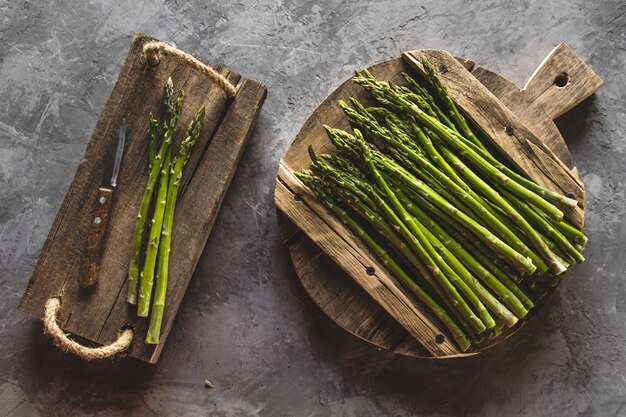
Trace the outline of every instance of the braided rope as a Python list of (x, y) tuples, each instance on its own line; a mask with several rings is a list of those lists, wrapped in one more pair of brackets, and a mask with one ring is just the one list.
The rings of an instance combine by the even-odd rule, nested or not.
[(133, 330), (127, 329), (121, 331), (116, 341), (109, 345), (93, 348), (87, 347), (82, 345), (70, 338), (65, 333), (59, 326), (57, 322), (57, 314), (60, 308), (61, 304), (60, 298), (54, 297), (47, 300), (45, 308), (44, 319), (45, 332), (51, 336), (56, 346), (66, 352), (72, 353), (81, 358), (88, 361), (109, 358), (126, 350), (130, 345), (133, 338)]
[(207, 76), (220, 87), (227, 97), (234, 97), (238, 90), (227, 79), (212, 68), (206, 65), (191, 55), (172, 46), (166, 43), (158, 41), (150, 41), (144, 45), (143, 50), (150, 64), (155, 65), (159, 63), (162, 56), (170, 56), (180, 58), (193, 67)]

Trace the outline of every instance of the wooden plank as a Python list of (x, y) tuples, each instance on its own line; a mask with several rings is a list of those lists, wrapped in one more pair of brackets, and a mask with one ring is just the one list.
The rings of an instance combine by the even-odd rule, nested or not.
[[(536, 114), (543, 113), (548, 115), (553, 119), (557, 118), (574, 107), (599, 89), (604, 82), (574, 51), (562, 42), (548, 55), (528, 81), (522, 90), (524, 95), (532, 105), (532, 111)], [(518, 107), (513, 107), (513, 112)]]
[(276, 211), (279, 234), (279, 237), (282, 242), (286, 244), (297, 235), (301, 232), (298, 227), (279, 211)]
[[(363, 288), (413, 336), (421, 342), (426, 349), (434, 355), (439, 356), (460, 353), (456, 345), (448, 341), (441, 344), (436, 343), (435, 337), (443, 332), (428, 310), (402, 285), (388, 271), (363, 244), (316, 199), (289, 171), (281, 162), (275, 192), (275, 204), (290, 219), (297, 222), (303, 232), (308, 236)], [(367, 275), (366, 270), (370, 265), (376, 269), (374, 275)], [(296, 193), (304, 196), (300, 202), (293, 198)]]
[(555, 48), (539, 66), (522, 90), (508, 80), (483, 68), (476, 68), (471, 73), (484, 85), (510, 110), (522, 120), (533, 134), (542, 140), (550, 150), (569, 167), (573, 167), (573, 162), (564, 140), (553, 121), (596, 92), (603, 84), (602, 80), (589, 66), (585, 64), (571, 48), (562, 43)]
[[(336, 263), (332, 262), (328, 256), (310, 239), (301, 232), (296, 240), (289, 243), (289, 254), (293, 265), (296, 270), (305, 290), (318, 306), (323, 309), (332, 320), (338, 315), (326, 310), (327, 306), (334, 300), (347, 288), (352, 289), (359, 289), (360, 287), (350, 279)], [(340, 279), (342, 274), (347, 278), (346, 280)]]
[(516, 107), (515, 114), (523, 120), (528, 129), (544, 142), (549, 149), (569, 168), (574, 168), (574, 163), (572, 157), (565, 141), (554, 122), (554, 119), (547, 113), (534, 114), (531, 110), (532, 103), (528, 103), (528, 98), (521, 89), (505, 78), (479, 66), (472, 71), (472, 75), (478, 79), (482, 84), (504, 104), (510, 109)]
[[(403, 328), (336, 264), (309, 238), (300, 234), (300, 238), (290, 243), (289, 252), (293, 265), (304, 288), (311, 298), (323, 311), (327, 315), (341, 327), (360, 338), (370, 342), (381, 348), (392, 349), (403, 342), (410, 334)], [(415, 355), (428, 357), (432, 356), (418, 343)]]
[[(42, 317), (44, 304), (48, 297), (62, 295), (62, 305), (58, 320), (62, 328), (81, 337), (104, 344), (115, 339), (120, 326), (130, 324), (137, 330), (130, 354), (145, 360), (156, 360), (164, 343), (186, 285), (192, 274), (195, 263), (172, 252), (170, 280), (169, 304), (164, 317), (165, 332), (161, 343), (153, 354), (150, 347), (143, 346), (145, 320), (135, 319), (135, 308), (123, 303), (126, 291), (126, 279), (133, 228), (143, 189), (147, 179), (148, 165), (146, 129), (148, 113), (162, 108), (163, 87), (168, 76), (172, 77), (176, 89), (182, 88), (186, 94), (178, 132), (174, 139), (174, 151), (178, 149), (186, 126), (201, 105), (206, 108), (203, 131), (185, 171), (185, 181), (196, 184), (196, 194), (220, 200), (230, 182), (218, 178), (209, 180), (200, 176), (208, 158), (227, 179), (232, 175), (262, 101), (257, 98), (252, 103), (243, 86), (232, 104), (208, 78), (180, 60), (164, 58), (155, 68), (147, 64), (142, 51), (143, 45), (153, 39), (139, 33), (134, 39), (117, 81), (107, 102), (53, 225), (18, 309), (36, 317)], [(127, 118), (127, 144), (113, 204), (107, 237), (103, 250), (98, 284), (90, 291), (81, 291), (78, 285), (79, 262), (85, 246), (85, 238), (92, 215), (90, 202), (96, 198), (105, 160), (122, 117)], [(189, 227), (177, 215), (174, 227), (173, 246), (182, 240), (191, 257), (200, 256), (220, 203), (210, 206), (183, 204), (186, 193), (182, 192), (177, 213), (186, 212), (186, 218), (199, 222)], [(203, 154), (209, 143), (224, 141), (222, 131), (228, 131), (232, 142), (231, 155), (209, 156), (212, 146)], [(213, 66), (234, 85), (241, 77), (232, 71)], [(190, 229), (203, 231), (186, 239), (180, 237)], [(235, 103), (239, 103), (237, 113), (233, 113)], [(224, 123), (230, 116), (230, 125)]]
[[(421, 59), (426, 58), (437, 67), (442, 64), (446, 66), (447, 71), (439, 74), (440, 78), (452, 97), (465, 114), (479, 126), (490, 140), (514, 163), (537, 182), (552, 190), (565, 194), (572, 194), (579, 202), (579, 207), (565, 211), (565, 215), (577, 226), (583, 227), (584, 188), (576, 176), (526, 127), (522, 121), (505, 106), (475, 78), (448, 52), (435, 50), (420, 50), (404, 53), (403, 58), (418, 71), (422, 71)], [(510, 136), (506, 133), (506, 128), (512, 128), (514, 132)]]

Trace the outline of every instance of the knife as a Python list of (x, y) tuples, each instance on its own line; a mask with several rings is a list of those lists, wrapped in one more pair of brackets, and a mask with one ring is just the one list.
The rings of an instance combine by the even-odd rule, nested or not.
[(112, 163), (109, 158), (108, 169), (105, 170), (102, 184), (98, 190), (98, 195), (94, 205), (93, 213), (86, 241), (86, 247), (85, 256), (83, 262), (83, 269), (79, 279), (80, 286), (83, 288), (88, 288), (96, 284), (101, 254), (102, 247), (107, 228), (109, 218), (109, 214), (112, 203), (113, 193), (117, 185), (117, 180), (121, 164), (124, 151), (126, 135), (126, 120), (123, 118), (118, 130), (118, 137), (116, 149)]

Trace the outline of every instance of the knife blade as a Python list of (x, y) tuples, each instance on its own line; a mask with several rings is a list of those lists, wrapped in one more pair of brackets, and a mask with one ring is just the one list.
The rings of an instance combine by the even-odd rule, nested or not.
[(126, 120), (123, 118), (118, 129), (117, 142), (114, 155), (108, 155), (108, 163), (103, 176), (102, 184), (99, 188), (97, 198), (94, 204), (92, 212), (92, 218), (87, 235), (85, 255), (83, 262), (82, 272), (79, 279), (79, 283), (82, 288), (87, 288), (91, 287), (97, 283), (99, 266), (101, 254), (108, 223), (110, 209), (112, 205), (113, 193), (117, 185), (118, 176), (122, 161), (125, 146), (126, 134)]

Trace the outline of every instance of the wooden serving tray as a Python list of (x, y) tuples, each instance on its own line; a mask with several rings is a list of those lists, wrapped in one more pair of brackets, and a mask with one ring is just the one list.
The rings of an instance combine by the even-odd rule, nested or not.
[[(135, 332), (128, 355), (153, 363), (158, 360), (186, 289), (208, 237), (222, 201), (247, 143), (266, 96), (266, 86), (245, 78), (229, 69), (210, 65), (234, 85), (238, 85), (235, 97), (228, 99), (208, 77), (182, 60), (164, 58), (155, 66), (150, 65), (143, 52), (143, 45), (154, 39), (138, 33), (133, 39), (130, 50), (53, 224), (18, 309), (37, 318), (42, 318), (46, 301), (51, 297), (61, 297), (61, 308), (57, 320), (62, 329), (96, 344), (106, 345), (114, 341), (122, 327), (131, 326)], [(148, 176), (148, 151), (147, 124), (149, 112), (162, 108), (163, 88), (169, 75), (173, 78), (175, 90), (184, 89), (185, 102), (173, 146), (177, 153), (187, 125), (200, 105), (206, 107), (203, 129), (184, 171), (173, 228), (169, 279), (161, 339), (159, 345), (148, 345), (144, 343), (148, 320), (136, 318), (136, 307), (126, 303), (128, 269), (134, 224)], [(122, 116), (127, 118), (126, 148), (119, 176), (101, 260), (98, 284), (87, 292), (79, 287), (80, 266), (95, 199), (101, 182), (106, 156), (114, 140)]]
[[(367, 93), (349, 79), (333, 92), (313, 113), (305, 123), (280, 164), (276, 180), (275, 199), (282, 236), (287, 245), (296, 272), (306, 291), (317, 305), (333, 320), (347, 331), (381, 348), (417, 357), (440, 358), (474, 355), (487, 347), (464, 353), (460, 351), (453, 341), (436, 336), (446, 334), (437, 320), (377, 259), (352, 233), (325, 208), (292, 173), (306, 169), (310, 163), (307, 149), (310, 144), (319, 152), (331, 152), (333, 147), (322, 128), (323, 124), (349, 130), (348, 120), (336, 102), (355, 96), (359, 101), (373, 103)], [(448, 71), (439, 75), (455, 102), (493, 141), (516, 164), (540, 184), (564, 194), (570, 194), (580, 202), (578, 207), (564, 214), (575, 224), (582, 227), (584, 216), (584, 187), (578, 176), (568, 149), (553, 121), (595, 92), (604, 83), (567, 45), (561, 44), (552, 51), (521, 90), (503, 77), (482, 68), (475, 68), (474, 63), (439, 50), (420, 50), (403, 53), (402, 57), (376, 64), (368, 69), (378, 78), (404, 84), (401, 72), (421, 73), (420, 59), (426, 57), (436, 68), (445, 65)], [(495, 345), (512, 334), (542, 306), (541, 301), (527, 317), (490, 344)]]

